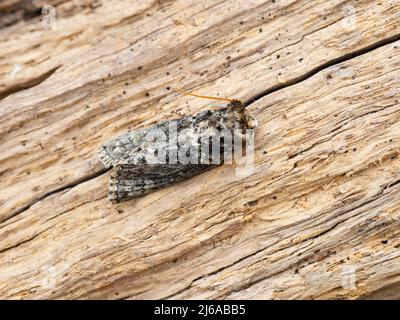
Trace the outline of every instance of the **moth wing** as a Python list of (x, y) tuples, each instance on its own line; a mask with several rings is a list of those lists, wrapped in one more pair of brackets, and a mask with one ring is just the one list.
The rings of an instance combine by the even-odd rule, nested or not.
[(118, 161), (124, 157), (129, 153), (136, 150), (140, 150), (141, 146), (146, 135), (149, 129), (139, 129), (122, 135), (112, 140), (101, 146), (99, 153), (99, 157), (104, 166), (108, 168), (118, 163)]
[(200, 164), (196, 165), (190, 164), (185, 165), (169, 164), (154, 165), (144, 164), (140, 165), (124, 164), (120, 164), (115, 166), (111, 174), (109, 185), (109, 199), (115, 202), (120, 202), (144, 195), (153, 191), (192, 177), (212, 167), (214, 165), (204, 165)]

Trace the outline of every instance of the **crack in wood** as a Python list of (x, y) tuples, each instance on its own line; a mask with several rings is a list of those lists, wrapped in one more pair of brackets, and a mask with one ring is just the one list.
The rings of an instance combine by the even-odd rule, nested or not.
[[(244, 102), (244, 106), (247, 107), (266, 96), (302, 82), (312, 77), (323, 70), (333, 66), (361, 56), (385, 46), (400, 40), (400, 34), (387, 38), (366, 47), (340, 57), (331, 60), (315, 68), (301, 76), (282, 84), (273, 87), (263, 92)], [(37, 202), (43, 200), (47, 197), (56, 193), (75, 186), (92, 178), (87, 179), (83, 178), (83, 180), (79, 179), (70, 183), (66, 187), (61, 187), (47, 193), (42, 196), (32, 200), (31, 202), (13, 212), (10, 217), (3, 221), (3, 222), (28, 209)], [(96, 177), (106, 172), (106, 171), (97, 173), (94, 177)], [(57, 67), (46, 79), (54, 73), (59, 67)], [(302, 151), (303, 153), (314, 146)], [(290, 159), (296, 157), (294, 155), (288, 158)]]
[(4, 99), (12, 94), (25, 90), (32, 88), (42, 83), (52, 76), (61, 66), (62, 65), (58, 65), (45, 73), (35, 78), (29, 80), (25, 82), (19, 83), (12, 86), (3, 91), (0, 91), (0, 101)]
[(316, 67), (302, 75), (286, 82), (272, 87), (258, 94), (244, 102), (244, 106), (247, 107), (250, 105), (266, 96), (283, 89), (300, 83), (312, 77), (322, 71), (326, 69), (350, 60), (367, 54), (371, 52), (387, 45), (391, 44), (400, 40), (400, 34), (398, 34), (393, 36), (376, 42), (366, 47), (356, 50), (355, 51), (333, 59)]
[[(256, 177), (258, 180), (253, 181), (250, 179), (243, 182), (245, 194), (240, 195), (250, 206), (254, 206), (255, 208), (244, 207), (240, 200), (233, 199), (233, 194), (224, 189), (222, 200), (216, 205), (217, 197), (207, 198), (207, 194), (201, 195), (211, 202), (209, 203), (210, 207), (199, 206), (199, 212), (197, 210), (198, 206), (188, 201), (188, 209), (195, 210), (188, 215), (182, 214), (183, 210), (174, 206), (166, 207), (163, 212), (151, 211), (154, 208), (148, 199), (142, 199), (137, 202), (144, 205), (136, 208), (136, 203), (131, 204), (124, 215), (117, 215), (119, 208), (115, 212), (103, 201), (96, 202), (97, 199), (91, 199), (86, 198), (88, 194), (85, 190), (83, 195), (79, 194), (86, 185), (71, 191), (66, 196), (62, 193), (79, 186), (80, 184), (105, 174), (107, 171), (101, 171), (98, 170), (90, 175), (81, 172), (75, 175), (65, 175), (69, 179), (75, 179), (59, 187), (60, 182), (56, 181), (44, 185), (42, 184), (42, 189), (35, 189), (38, 194), (30, 194), (29, 197), (23, 197), (17, 199), (19, 204), (6, 212), (6, 215), (17, 206), (17, 210), (12, 212), (12, 216), (5, 219), (6, 223), (3, 226), (10, 226), (2, 230), (5, 231), (5, 236), (2, 239), (3, 248), (7, 247), (1, 252), (7, 251), (29, 242), (32, 243), (16, 250), (16, 254), (32, 250), (33, 253), (40, 243), (49, 236), (54, 238), (54, 248), (62, 248), (61, 240), (64, 240), (64, 237), (74, 240), (78, 233), (83, 245), (77, 244), (78, 249), (83, 248), (82, 252), (78, 255), (67, 252), (64, 257), (70, 259), (65, 268), (57, 275), (57, 287), (63, 290), (57, 290), (57, 294), (60, 297), (72, 296), (73, 297), (79, 295), (80, 297), (108, 296), (114, 297), (114, 290), (123, 290), (119, 298), (140, 296), (160, 295), (160, 292), (168, 298), (175, 297), (181, 293), (187, 292), (186, 295), (207, 294), (207, 290), (210, 290), (209, 294), (221, 294), (220, 297), (227, 297), (236, 290), (246, 290), (231, 281), (232, 276), (235, 276), (235, 272), (246, 273), (242, 284), (246, 285), (253, 280), (257, 281), (259, 278), (269, 272), (268, 276), (281, 273), (282, 267), (293, 266), (305, 257), (306, 261), (314, 261), (314, 248), (322, 248), (321, 251), (329, 256), (329, 250), (326, 249), (334, 248), (334, 241), (342, 242), (349, 240), (354, 244), (359, 245), (367, 236), (372, 238), (383, 232), (386, 227), (390, 231), (393, 225), (390, 220), (379, 220), (379, 215), (385, 207), (382, 200), (379, 200), (380, 204), (376, 205), (373, 202), (374, 195), (378, 199), (385, 199), (386, 196), (393, 198), (386, 200), (391, 207), (385, 206), (391, 213), (398, 209), (397, 203), (398, 197), (394, 197), (393, 187), (400, 183), (399, 180), (385, 184), (383, 178), (387, 181), (398, 179), (398, 177), (394, 177), (397, 160), (390, 163), (384, 161), (397, 158), (395, 150), (397, 139), (393, 137), (394, 145), (387, 144), (387, 141), (399, 130), (394, 122), (396, 119), (386, 119), (391, 117), (391, 112), (381, 112), (385, 114), (382, 117), (381, 114), (370, 118), (377, 121), (372, 123), (371, 129), (363, 127), (359, 138), (346, 138), (347, 132), (337, 138), (345, 138), (348, 144), (335, 144), (333, 147), (326, 142), (353, 125), (349, 125), (349, 121), (378, 112), (381, 110), (369, 111), (361, 115), (349, 113), (354, 117), (347, 118), (347, 110), (336, 119), (346, 118), (336, 123), (330, 122), (331, 112), (328, 116), (324, 114), (325, 109), (322, 107), (321, 116), (325, 115), (322, 119), (319, 114), (310, 112), (311, 116), (305, 120), (305, 130), (287, 132), (288, 139), (285, 134), (284, 142), (290, 147), (289, 150), (300, 140), (300, 146), (304, 146), (305, 142), (311, 144), (316, 140), (320, 140), (310, 147), (318, 144), (324, 144), (309, 154), (303, 155), (304, 163), (299, 159), (299, 167), (294, 171), (291, 161), (287, 161), (287, 149), (278, 149), (280, 153), (276, 153), (269, 159), (269, 154), (261, 161), (261, 168), (266, 171)], [(361, 29), (368, 43), (375, 41), (373, 44), (357, 50), (346, 48), (344, 51), (353, 50), (354, 51), (336, 58), (332, 58), (338, 55), (331, 47), (337, 45), (329, 30), (324, 33), (329, 58), (323, 58), (323, 61), (330, 60), (324, 63), (312, 62), (313, 67), (306, 67), (300, 63), (293, 68), (295, 75), (287, 74), (288, 80), (278, 85), (258, 84), (258, 88), (253, 90), (245, 105), (252, 107), (252, 104), (267, 96), (280, 90), (300, 83), (307, 80), (325, 69), (353, 59), (377, 49), (400, 40), (400, 34), (389, 38), (387, 34), (380, 36), (383, 40), (370, 40), (367, 33), (370, 31), (367, 24), (365, 29)], [(197, 28), (188, 41), (180, 43), (170, 51), (166, 52), (164, 56), (157, 56), (153, 63), (144, 62), (140, 70), (145, 74), (135, 71), (137, 67), (127, 63), (128, 68), (121, 68), (115, 76), (109, 87), (115, 85), (119, 90), (119, 83), (126, 79), (131, 80), (131, 71), (134, 79), (139, 81), (151, 81), (153, 76), (156, 77), (158, 73), (157, 68), (162, 68), (165, 62), (168, 65), (170, 61), (176, 61), (175, 68), (180, 62), (179, 56), (184, 58), (184, 62), (194, 55), (194, 61), (199, 61), (199, 69), (204, 61), (201, 59), (205, 41), (216, 38), (208, 37), (206, 32), (214, 31), (218, 40), (228, 28), (224, 24), (237, 23), (241, 16), (237, 15), (213, 25), (205, 31), (199, 33)], [(47, 261), (40, 261), (38, 266), (34, 261), (37, 257), (37, 252), (32, 257), (29, 256), (25, 257), (21, 255), (20, 259), (17, 259), (15, 269), (25, 268), (23, 274), (13, 271), (13, 265), (6, 265), (11, 262), (5, 260), (14, 254), (2, 255), (2, 262), (5, 265), (4, 274), (11, 277), (23, 276), (25, 281), (15, 288), (12, 284), (0, 285), (0, 291), (4, 292), (4, 295), (14, 297), (38, 296), (37, 297), (53, 296), (55, 291), (51, 292), (39, 287), (37, 291), (28, 292), (31, 287), (37, 283), (28, 283), (31, 278), (35, 280), (42, 278), (46, 275), (41, 268), (56, 263), (62, 263), (57, 260), (59, 257), (54, 259), (50, 256)], [(218, 246), (219, 249), (213, 250), (212, 242), (215, 236), (219, 236), (224, 240), (237, 231), (240, 237), (243, 234), (252, 240), (248, 242), (242, 242), (236, 246), (234, 241), (233, 246), (227, 245), (227, 250), (231, 250), (222, 261), (217, 255), (225, 249), (223, 246)], [(247, 213), (260, 213), (260, 220), (248, 225), (240, 221), (237, 223), (228, 215), (220, 214), (219, 208), (222, 207), (232, 210), (233, 206)], [(222, 70), (222, 76), (217, 68), (212, 70), (207, 76), (209, 80), (203, 83), (215, 83), (217, 86), (225, 81), (225, 75), (228, 80), (238, 81), (237, 74), (229, 66)], [(288, 119), (284, 113), (283, 120), (280, 122), (282, 114), (270, 109), (270, 105), (268, 107), (262, 106), (260, 117), (264, 120), (263, 123), (271, 124), (273, 129), (278, 121), (279, 125), (285, 125), (285, 122)], [(180, 271), (179, 268), (193, 265), (207, 268), (204, 270), (190, 271), (188, 280), (193, 279), (187, 287), (177, 291), (181, 285), (185, 286), (187, 283), (173, 283), (173, 281), (180, 280), (176, 275), (176, 270)], [(341, 92), (351, 92), (351, 89), (335, 92), (329, 92), (331, 81), (328, 78), (327, 86), (312, 97), (316, 99), (317, 106), (333, 96), (326, 96), (328, 94), (340, 95)], [(371, 63), (373, 70), (369, 70), (371, 66), (366, 64), (354, 68), (362, 74), (360, 78), (364, 76), (363, 71), (376, 72), (382, 77), (381, 70), (386, 68), (384, 62), (373, 60)], [(323, 119), (322, 130), (318, 134), (329, 137), (321, 141), (321, 137), (312, 134), (303, 139), (302, 134), (312, 127), (313, 118), (320, 120)], [(46, 215), (46, 210), (50, 209), (53, 203), (57, 202), (59, 198), (63, 203), (61, 205), (67, 204), (64, 201), (67, 201), (70, 208), (66, 212), (64, 207), (61, 214), (50, 217)], [(247, 20), (237, 27), (245, 32), (249, 32), (250, 37), (254, 31), (258, 35), (258, 28), (255, 28), (260, 23), (265, 23), (258, 19)], [(54, 224), (50, 228), (54, 227), (53, 231), (48, 232), (39, 239), (36, 239), (40, 233), (37, 231), (53, 223), (43, 224), (75, 209), (76, 217), (64, 217), (54, 221)], [(166, 275), (166, 283), (176, 284), (175, 289), (163, 287), (163, 285), (158, 285), (157, 291), (146, 284), (160, 274), (160, 276)], [(88, 89), (93, 95), (102, 93), (106, 100), (109, 94), (95, 88), (100, 84), (91, 76), (86, 83), (83, 83), (83, 88)], [(376, 108), (375, 97), (379, 97), (377, 100), (382, 100), (383, 91), (376, 88), (367, 94), (366, 100), (370, 104), (364, 109), (371, 110), (370, 107)], [(228, 53), (224, 51), (224, 44), (232, 45), (231, 39), (242, 40), (241, 33), (234, 35), (237, 38), (225, 38), (226, 42), (220, 41), (214, 49), (216, 53), (221, 45), (222, 52), (221, 55)], [(99, 236), (96, 234), (109, 230), (108, 225), (117, 233), (119, 240), (115, 242), (105, 236)], [(361, 151), (342, 155), (341, 151), (348, 147), (354, 141), (361, 145), (356, 147)], [(320, 34), (311, 36), (307, 41), (304, 41), (305, 49), (315, 50), (316, 47), (314, 41)], [(352, 42), (354, 34), (349, 30), (343, 31), (339, 39)], [(388, 77), (392, 85), (395, 83), (396, 74), (393, 73), (395, 65), (393, 59), (389, 65), (392, 67)], [(116, 25), (126, 24), (130, 19), (136, 21), (135, 15), (128, 16), (123, 19), (114, 19), (113, 22), (117, 21)], [(355, 87), (362, 91), (365, 88), (346, 76), (342, 83), (350, 83), (350, 86), (357, 84)], [(281, 7), (275, 10), (282, 19), (285, 15), (290, 15), (291, 11)], [(84, 136), (85, 149), (82, 152), (90, 152), (91, 148), (90, 144), (94, 144), (93, 141)], [(318, 21), (307, 28), (308, 31), (312, 28), (320, 27), (323, 17), (317, 14), (316, 17)], [(316, 203), (316, 198), (324, 194), (317, 209), (303, 210)], [(278, 263), (276, 265), (272, 259), (270, 260), (265, 258), (272, 252), (277, 252), (285, 250), (272, 258), (277, 258)], [(264, 177), (263, 174), (272, 174), (265, 179), (273, 185), (269, 190), (267, 184), (259, 184)], [(116, 112), (118, 115), (111, 119), (119, 122), (128, 113)], [(155, 94), (155, 99), (145, 99), (144, 102), (158, 101), (167, 95)], [(101, 261), (93, 270), (82, 270), (93, 262)], [(287, 92), (280, 92), (278, 107), (286, 107), (281, 104)], [(272, 199), (266, 199), (271, 196), (274, 190), (282, 193), (278, 193), (278, 201), (272, 201)], [(90, 240), (87, 243), (85, 237), (90, 236), (99, 241), (96, 245), (92, 246)], [(96, 180), (88, 185), (91, 188), (96, 191), (100, 190)], [(151, 88), (158, 91), (164, 84), (165, 79), (160, 79), (160, 83)], [(28, 134), (19, 128), (15, 135), (11, 135), (14, 141), (19, 140), (14, 138), (20, 134)], [(316, 80), (320, 81), (319, 84), (325, 85), (325, 77), (317, 78), (305, 84), (308, 84)], [(296, 16), (301, 16), (303, 8), (300, 11), (297, 6), (292, 10)], [(187, 231), (187, 235), (179, 234), (176, 232), (176, 226), (180, 227), (182, 225), (182, 231)], [(339, 174), (348, 171), (353, 173), (356, 172), (357, 176), (342, 176)], [(230, 182), (227, 185), (240, 190), (241, 186), (235, 182)], [(379, 56), (381, 52), (377, 53), (379, 57), (391, 59), (393, 53), (386, 52), (386, 55)], [(382, 129), (382, 132), (376, 140), (368, 138)], [(71, 124), (67, 121), (67, 125), (61, 129), (65, 129), (58, 134), (64, 135)], [(52, 196), (56, 196), (33, 208), (34, 204)], [(281, 61), (287, 61), (282, 59), (279, 62), (273, 62), (275, 67), (277, 65), (287, 70)], [(245, 57), (243, 52), (232, 58), (230, 63), (239, 59), (238, 57)], [(337, 3), (336, 12), (340, 14), (341, 6), (347, 2)], [(253, 66), (256, 72), (259, 67), (261, 72), (263, 61)], [(336, 166), (332, 175), (328, 169), (329, 165), (335, 164)], [(355, 108), (356, 113), (361, 113), (363, 107), (357, 104)], [(304, 196), (305, 200), (298, 206), (295, 200)], [(388, 23), (387, 33), (393, 34), (395, 31), (389, 27), (394, 27)], [(343, 109), (347, 108), (347, 101), (342, 101), (338, 99)], [(266, 200), (258, 202), (248, 201), (250, 197)], [(376, 14), (372, 7), (363, 17), (368, 17), (368, 14)], [(78, 91), (77, 88), (73, 88), (69, 91), (73, 97)], [(111, 124), (109, 122), (106, 133), (110, 135), (112, 131)], [(337, 20), (337, 16), (333, 15), (325, 23), (330, 23), (333, 20)], [(303, 103), (305, 100), (297, 96), (293, 101)], [(73, 131), (80, 128), (75, 121), (72, 124)], [(222, 64), (214, 67), (225, 67), (225, 57), (222, 56)], [(252, 59), (263, 54), (263, 50), (250, 57)], [(133, 228), (125, 227), (124, 220), (132, 224)], [(257, 49), (260, 42), (250, 43), (250, 48), (256, 46)], [(289, 255), (289, 261), (286, 263), (281, 255)], [(294, 112), (302, 112), (303, 108), (293, 107)], [(99, 280), (99, 285), (91, 287), (92, 281)], [(99, 203), (107, 207), (104, 212), (99, 208)], [(340, 237), (340, 231), (348, 233), (347, 237)], [(317, 187), (323, 187), (326, 192), (317, 192)], [(296, 63), (297, 57), (288, 57), (290, 61)], [(292, 88), (291, 92), (296, 96), (298, 88)], [(109, 114), (102, 113), (102, 119), (108, 119)], [(23, 212), (27, 213), (21, 217), (16, 219), (13, 218)], [(252, 259), (257, 253), (247, 254), (258, 249), (259, 255)], [(48, 117), (45, 115), (40, 119), (44, 124)], [(334, 182), (325, 189), (324, 182)], [(183, 257), (190, 260), (194, 260), (187, 263), (180, 259)], [(61, 157), (64, 156), (70, 145), (63, 150)], [(22, 113), (29, 111), (22, 108), (16, 110)], [(69, 159), (61, 158), (62, 162), (60, 164), (67, 163)], [(327, 163), (328, 170), (322, 170), (321, 167)], [(121, 48), (127, 45), (130, 39), (121, 44)], [(244, 245), (242, 252), (233, 252)], [(60, 100), (64, 99), (65, 92), (60, 93)], [(49, 99), (46, 102), (47, 105), (52, 106), (52, 100)], [(95, 129), (100, 130), (105, 127), (99, 124)], [(238, 230), (238, 226), (247, 225), (243, 230)], [(174, 264), (179, 259), (179, 267), (176, 269)], [(358, 100), (359, 94), (349, 97)], [(248, 260), (239, 266), (237, 261)], [(223, 78), (223, 80), (217, 82), (214, 77)], [(376, 102), (380, 108), (385, 102)], [(73, 164), (82, 165), (82, 159)], [(216, 258), (211, 264), (208, 264), (210, 258)], [(246, 271), (246, 265), (255, 266)], [(322, 166), (320, 162), (313, 162), (315, 160), (323, 159)], [(163, 201), (158, 204), (162, 206), (169, 201)], [(60, 232), (65, 229), (63, 223), (66, 223), (66, 233)], [(358, 48), (363, 46), (363, 43), (356, 43)], [(336, 158), (335, 152), (338, 152), (342, 156)], [(49, 175), (60, 169), (50, 170)], [(109, 281), (111, 277), (117, 283), (115, 286), (112, 281)], [(39, 105), (31, 105), (30, 111)], [(292, 126), (296, 127), (298, 123), (290, 122)], [(202, 236), (195, 241), (191, 237)], [(282, 46), (278, 44), (278, 39), (272, 45)], [(338, 84), (333, 80), (334, 90)], [(83, 119), (86, 121), (92, 121), (90, 117)], [(212, 291), (219, 287), (223, 288), (219, 291)], [(311, 166), (313, 163), (318, 163), (318, 167)], [(386, 80), (383, 78), (376, 82), (384, 82)], [(50, 107), (44, 111), (53, 112)], [(270, 119), (276, 116), (274, 124)], [(364, 221), (359, 216), (369, 218)], [(114, 97), (113, 93), (110, 94), (111, 101)], [(264, 144), (268, 138), (261, 139)], [(365, 179), (370, 176), (372, 180), (368, 181)], [(370, 59), (373, 55), (366, 57), (365, 60)], [(364, 155), (370, 150), (372, 151), (367, 156)], [(294, 41), (293, 34), (288, 34)], [(10, 199), (15, 195), (10, 192)], [(274, 37), (265, 39), (273, 41)], [(192, 54), (198, 52), (200, 57)], [(229, 265), (235, 267), (230, 271)], [(196, 63), (192, 64), (195, 69), (197, 67)], [(269, 163), (273, 169), (269, 171)], [(353, 214), (354, 209), (360, 211)], [(307, 89), (303, 84), (300, 88)], [(274, 157), (276, 154), (278, 158), (277, 162)], [(47, 192), (46, 189), (56, 188)], [(148, 212), (152, 212), (152, 215), (146, 215)], [(201, 215), (210, 211), (206, 216)], [(372, 36), (372, 39), (376, 39), (376, 35)], [(303, 42), (301, 46), (295, 48), (303, 48)], [(279, 142), (272, 141), (279, 146)], [(67, 170), (76, 168), (71, 166)], [(81, 208), (82, 204), (89, 204)], [(294, 293), (287, 293), (287, 297)], [(26, 149), (27, 152), (35, 149)], [(209, 255), (207, 253), (212, 250), (213, 252)], [(69, 278), (68, 281), (65, 281), (67, 275)], [(328, 26), (321, 27), (320, 29), (327, 28)], [(351, 63), (346, 64), (346, 66), (351, 66)], [(289, 114), (292, 110), (288, 107)], [(116, 129), (121, 129), (117, 124)], [(250, 238), (253, 233), (255, 238)], [(130, 250), (135, 250), (133, 255)], [(249, 15), (255, 19), (255, 15)], [(236, 52), (234, 42), (233, 49)], [(273, 83), (279, 81), (279, 77)], [(276, 97), (272, 96), (271, 99), (274, 100)], [(112, 107), (112, 103), (106, 105)], [(271, 110), (271, 118), (268, 115)], [(308, 202), (308, 196), (312, 199)], [(271, 217), (268, 216), (272, 213), (274, 215)], [(334, 109), (333, 112), (336, 113), (338, 111)], [(303, 255), (298, 258), (299, 253)], [(110, 57), (117, 53), (110, 54)], [(204, 77), (197, 80), (204, 80)], [(151, 118), (154, 115), (149, 113)], [(386, 120), (385, 124), (380, 123)], [(355, 222), (362, 222), (356, 225)], [(239, 257), (244, 254), (246, 257)], [(340, 124), (339, 127), (332, 128)], [(286, 211), (291, 211), (286, 215)], [(121, 221), (113, 225), (116, 221)], [(212, 229), (216, 225), (215, 231)], [(282, 280), (284, 276), (279, 276)], [(301, 282), (296, 285), (301, 286)], [(275, 11), (273, 11), (275, 20)], [(120, 54), (123, 56), (126, 52)], [(107, 66), (107, 63), (104, 63), (104, 66)], [(285, 130), (279, 131), (285, 133)], [(57, 144), (59, 140), (55, 139)], [(29, 201), (27, 205), (24, 202)], [(385, 276), (385, 273), (382, 273), (382, 276)], [(192, 72), (197, 75), (196, 71)], [(10, 119), (14, 116), (11, 114)], [(353, 128), (351, 133), (354, 134)]]
[(2, 227), (3, 227), (8, 224), (3, 224), (18, 215), (27, 210), (35, 204), (55, 194), (63, 192), (68, 189), (74, 188), (75, 187), (82, 183), (87, 182), (100, 176), (104, 174), (110, 170), (111, 169), (104, 169), (95, 172), (91, 174), (71, 182), (65, 185), (50, 191), (46, 193), (41, 196), (34, 199), (22, 207), (12, 212), (7, 218), (2, 221), (1, 220)]
[[(228, 265), (222, 267), (210, 273), (202, 275), (192, 280), (190, 284), (176, 292), (161, 298), (164, 299), (171, 299), (178, 295), (183, 293), (190, 288), (191, 288), (193, 284), (199, 280), (215, 275), (239, 263), (257, 255), (258, 254), (266, 250), (269, 246), (260, 249), (235, 261)], [(302, 260), (307, 261), (314, 253), (312, 252), (299, 261), (287, 266), (283, 269), (279, 270), (274, 273), (270, 273), (259, 279), (253, 282), (249, 282), (246, 286), (242, 287), (226, 292), (217, 299), (222, 299), (231, 293), (247, 289), (252, 286), (268, 278), (284, 272), (293, 268), (301, 263)], [(360, 204), (341, 213), (340, 217), (346, 214), (360, 209), (378, 200), (383, 196), (386, 196), (387, 190), (395, 185), (400, 184), (400, 180), (396, 180), (396, 181), (389, 183), (385, 186), (379, 192), (369, 199), (367, 199)], [(341, 224), (346, 222), (346, 219), (342, 219), (320, 233), (309, 238), (305, 238), (302, 242), (311, 241), (327, 234)], [(289, 244), (269, 253), (270, 255), (289, 248), (291, 244)], [(249, 267), (265, 260), (264, 258), (246, 266)], [(353, 219), (356, 216), (352, 216)]]

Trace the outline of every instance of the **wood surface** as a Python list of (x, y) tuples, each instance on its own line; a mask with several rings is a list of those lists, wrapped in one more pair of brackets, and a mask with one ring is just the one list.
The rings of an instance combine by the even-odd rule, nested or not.
[[(7, 0), (0, 3), (0, 297), (7, 299), (293, 299), (400, 299), (400, 96), (400, 1), (294, 0), (116, 1), (37, 1)], [(97, 152), (100, 145), (125, 132), (207, 109), (210, 105), (207, 101), (179, 94), (171, 90), (178, 87), (203, 94), (241, 99), (259, 123), (255, 137), (255, 160), (253, 173), (245, 177), (236, 175), (234, 166), (219, 167), (189, 180), (137, 199), (113, 205), (107, 198), (108, 171), (99, 163)], [(51, 28), (44, 28), (41, 9), (44, 4), (55, 6), (56, 18)]]

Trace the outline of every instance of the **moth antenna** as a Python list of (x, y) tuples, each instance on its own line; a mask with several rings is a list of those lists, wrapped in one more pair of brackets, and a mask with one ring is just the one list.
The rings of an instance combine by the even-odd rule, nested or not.
[(176, 88), (172, 90), (175, 91), (180, 92), (186, 95), (194, 96), (195, 97), (207, 99), (214, 100), (218, 100), (231, 102), (235, 101), (235, 99), (231, 99), (218, 97), (206, 96), (196, 94), (188, 92), (184, 90), (179, 88)]

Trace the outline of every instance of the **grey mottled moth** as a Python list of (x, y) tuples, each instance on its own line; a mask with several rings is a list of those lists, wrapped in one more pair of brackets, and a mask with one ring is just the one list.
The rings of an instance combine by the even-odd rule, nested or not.
[(218, 110), (207, 110), (192, 116), (188, 115), (176, 120), (166, 121), (149, 128), (142, 128), (122, 135), (110, 141), (102, 146), (99, 152), (101, 161), (106, 168), (113, 167), (109, 184), (109, 197), (114, 203), (134, 198), (194, 176), (217, 165), (231, 161), (237, 153), (243, 153), (257, 123), (245, 109), (241, 101), (190, 94), (194, 96), (211, 99), (230, 101), (227, 106)]

